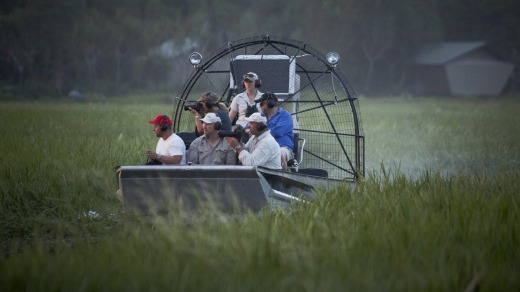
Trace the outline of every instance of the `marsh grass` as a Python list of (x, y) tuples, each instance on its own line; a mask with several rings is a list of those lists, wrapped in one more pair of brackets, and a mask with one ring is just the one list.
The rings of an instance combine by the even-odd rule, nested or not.
[(386, 98), (388, 99), (366, 99), (361, 102), (361, 109), (366, 137), (367, 170), (378, 170), (381, 163), (389, 167), (399, 169), (409, 177), (417, 177), (427, 170), (437, 170), (446, 175), (454, 175), (461, 172), (467, 174), (477, 174), (483, 171), (496, 172), (520, 169), (520, 132), (518, 128), (520, 121), (520, 103), (517, 98), (499, 100), (478, 98), (440, 99)]
[(517, 225), (520, 220), (518, 131), (514, 133), (512, 123), (518, 125), (518, 100), (489, 101), (387, 99), (361, 101), (367, 141), (367, 176), (353, 188), (345, 186), (320, 192), (316, 201), (311, 204), (296, 205), (288, 210), (264, 211), (259, 214), (228, 216), (207, 212), (197, 216), (178, 210), (164, 216), (145, 216), (125, 210), (115, 198), (116, 179), (111, 167), (118, 165), (142, 164), (144, 148), (153, 148), (156, 141), (146, 121), (157, 114), (172, 112), (163, 105), (67, 104), (43, 104), (3, 103), (0, 109), (0, 130), (4, 138), (0, 145), (0, 175), (0, 221), (2, 257), (0, 261), (0, 282), (6, 291), (23, 290), (179, 290), (320, 291), (371, 290), (448, 291), (465, 289), (472, 280), (480, 275), (479, 288), (483, 291), (511, 291), (520, 288), (520, 229)]

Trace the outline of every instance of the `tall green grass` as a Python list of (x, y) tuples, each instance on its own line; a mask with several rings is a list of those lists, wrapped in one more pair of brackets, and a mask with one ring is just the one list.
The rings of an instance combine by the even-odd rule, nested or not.
[(156, 139), (146, 121), (159, 113), (171, 113), (172, 109), (159, 103), (146, 105), (86, 104), (41, 104), (3, 103), (0, 108), (0, 129), (3, 138), (0, 146), (0, 234), (1, 238), (0, 283), (5, 290), (242, 290), (259, 291), (430, 290), (463, 290), (475, 279), (482, 291), (518, 290), (520, 286), (520, 245), (519, 152), (520, 138), (512, 124), (520, 122), (518, 100), (377, 99), (360, 101), (367, 140), (367, 176), (352, 189), (346, 186), (321, 192), (314, 203), (295, 206), (289, 210), (226, 217), (208, 213), (195, 217), (178, 212), (164, 217), (147, 217), (127, 212), (115, 197), (116, 179), (111, 167), (118, 165), (141, 164), (144, 160), (143, 149), (155, 147)]
[(446, 175), (454, 175), (459, 173), (476, 174), (485, 171), (490, 173), (520, 169), (520, 133), (519, 129), (520, 117), (520, 101), (516, 98), (502, 99), (464, 98), (447, 99), (382, 98), (378, 99), (364, 99), (360, 103), (366, 138), (367, 171), (377, 170), (381, 162), (388, 167), (399, 168), (409, 177), (417, 177), (427, 170), (437, 170)]

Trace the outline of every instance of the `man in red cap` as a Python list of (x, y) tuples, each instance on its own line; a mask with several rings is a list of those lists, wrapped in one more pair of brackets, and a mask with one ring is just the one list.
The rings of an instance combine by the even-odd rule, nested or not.
[(155, 151), (147, 150), (146, 153), (148, 160), (148, 164), (178, 164), (182, 165), (186, 164), (186, 147), (183, 140), (173, 132), (171, 119), (166, 115), (157, 115), (154, 119), (149, 121), (149, 123), (154, 125), (153, 131), (157, 137), (159, 137)]

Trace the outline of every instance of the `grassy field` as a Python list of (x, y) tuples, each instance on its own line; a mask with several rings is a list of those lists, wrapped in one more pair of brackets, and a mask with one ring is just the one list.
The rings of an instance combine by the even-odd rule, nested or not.
[(171, 106), (159, 103), (133, 103), (124, 105), (108, 103), (0, 103), (0, 249), (0, 284), (4, 291), (31, 290), (68, 290), (81, 291), (104, 290), (165, 290), (188, 291), (208, 290), (247, 291), (382, 291), (461, 291), (477, 283), (481, 291), (514, 291), (520, 289), (520, 103), (520, 99), (511, 97), (498, 99), (414, 99), (410, 98), (362, 99), (360, 105), (366, 140), (366, 178), (353, 189), (342, 187), (322, 192), (316, 202), (286, 211), (266, 212), (234, 218), (204, 214), (187, 222), (189, 214), (152, 218), (127, 213), (114, 195), (117, 184), (112, 168), (117, 165), (143, 164), (144, 150), (155, 147), (156, 139), (146, 121), (158, 113), (172, 113)]

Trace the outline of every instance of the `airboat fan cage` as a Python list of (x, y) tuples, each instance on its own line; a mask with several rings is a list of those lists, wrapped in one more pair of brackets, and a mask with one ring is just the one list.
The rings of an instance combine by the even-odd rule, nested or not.
[(188, 111), (184, 111), (184, 106), (188, 103), (197, 101), (204, 92), (211, 91), (220, 95), (220, 101), (229, 105), (236, 94), (245, 91), (241, 84), (244, 73), (253, 72), (258, 74), (261, 83), (260, 92), (275, 92), (282, 107), (291, 113), (293, 119), (295, 136), (306, 141), (302, 152), (303, 158), (299, 169), (321, 169), (327, 172), (329, 178), (342, 179), (354, 181), (364, 174), (365, 169), (364, 156), (364, 137), (357, 98), (339, 69), (335, 64), (329, 64), (325, 56), (303, 42), (272, 36), (259, 36), (231, 42), (210, 56), (202, 58), (177, 96), (175, 102), (173, 127), (176, 132), (194, 132), (194, 116)]

